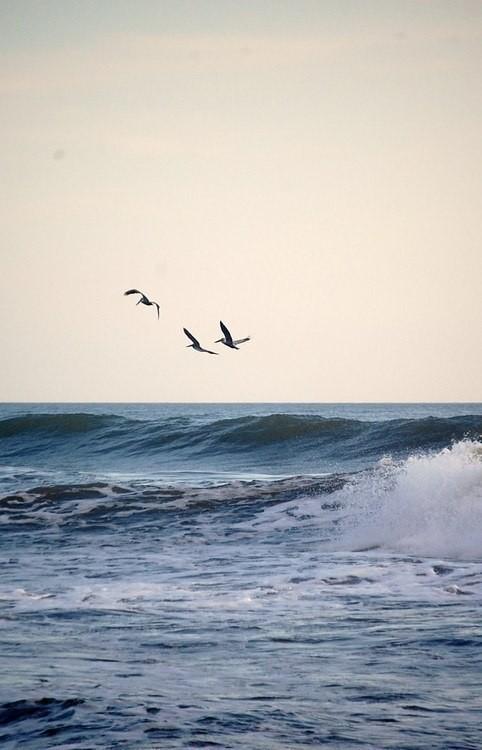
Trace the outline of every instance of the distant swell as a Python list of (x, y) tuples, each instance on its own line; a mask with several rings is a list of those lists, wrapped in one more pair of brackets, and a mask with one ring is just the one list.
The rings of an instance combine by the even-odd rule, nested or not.
[(147, 420), (135, 419), (106, 414), (31, 414), (0, 420), (0, 454), (3, 461), (40, 455), (68, 455), (74, 450), (77, 457), (106, 455), (143, 458), (179, 454), (184, 459), (188, 456), (253, 454), (271, 456), (283, 453), (302, 456), (305, 451), (316, 451), (320, 457), (350, 458), (367, 456), (373, 458), (392, 452), (438, 449), (465, 438), (479, 439), (482, 434), (482, 416), (472, 415), (446, 418), (400, 419), (373, 422), (349, 419), (300, 415), (274, 414), (266, 416), (250, 416), (210, 421), (201, 421), (186, 417)]
[(73, 434), (89, 432), (111, 426), (124, 420), (124, 418), (112, 415), (98, 415), (86, 413), (64, 413), (60, 414), (31, 414), (0, 420), (0, 439), (20, 436), (25, 437), (38, 435), (40, 433), (67, 436)]

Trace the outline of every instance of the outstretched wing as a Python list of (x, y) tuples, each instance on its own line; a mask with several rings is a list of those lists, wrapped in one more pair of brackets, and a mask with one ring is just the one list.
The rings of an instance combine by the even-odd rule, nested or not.
[(236, 345), (249, 341), (251, 338), (252, 337), (247, 337), (239, 340), (234, 341), (233, 343)]
[(233, 344), (233, 340), (231, 334), (228, 329), (221, 320), (220, 322), (220, 326), (225, 338), (227, 344), (231, 345)]
[(185, 328), (183, 328), (183, 330), (185, 334), (193, 343), (195, 345), (199, 347), (200, 347), (200, 345), (197, 339)]
[(124, 296), (135, 294), (142, 294), (140, 295), (145, 296), (143, 293), (136, 289), (130, 289), (124, 292)]
[(152, 304), (156, 306), (157, 310), (158, 320), (160, 316), (160, 307), (158, 303), (154, 302)]
[(215, 355), (218, 355), (218, 352), (215, 352), (201, 348), (201, 351), (207, 353)]

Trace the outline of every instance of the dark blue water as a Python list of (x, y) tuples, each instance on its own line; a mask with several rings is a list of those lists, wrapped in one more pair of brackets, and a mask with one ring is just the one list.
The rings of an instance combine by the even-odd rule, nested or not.
[(25, 404), (0, 406), (0, 741), (8, 748), (248, 748), (269, 750), (300, 748), (479, 748), (481, 735), (482, 557), (482, 405), (318, 405), (314, 404), (200, 405)]

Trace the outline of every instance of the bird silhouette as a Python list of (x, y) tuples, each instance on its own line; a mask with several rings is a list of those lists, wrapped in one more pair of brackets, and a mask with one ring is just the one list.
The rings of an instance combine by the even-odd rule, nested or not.
[(193, 342), (186, 347), (192, 347), (195, 351), (207, 353), (217, 355), (217, 352), (213, 352), (202, 347), (197, 339), (185, 328), (183, 328), (185, 335)]
[(155, 306), (157, 309), (158, 320), (159, 316), (160, 307), (158, 303), (149, 299), (144, 293), (136, 289), (130, 289), (124, 292), (124, 296), (132, 295), (133, 294), (137, 294), (141, 295), (136, 305), (141, 304), (148, 306)]
[(215, 343), (222, 343), (228, 347), (234, 349), (239, 349), (238, 345), (245, 342), (250, 340), (250, 336), (237, 340), (233, 340), (232, 336), (230, 332), (224, 323), (220, 320), (220, 326), (223, 333), (224, 337), (216, 341)]

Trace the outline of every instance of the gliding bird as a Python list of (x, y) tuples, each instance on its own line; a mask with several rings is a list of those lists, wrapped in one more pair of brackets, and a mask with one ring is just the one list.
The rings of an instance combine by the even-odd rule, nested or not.
[(149, 300), (149, 299), (145, 294), (140, 291), (136, 289), (131, 289), (124, 292), (124, 296), (135, 294), (141, 295), (141, 296), (136, 305), (141, 304), (148, 306), (155, 306), (157, 309), (158, 320), (159, 318), (159, 313), (160, 307), (158, 303), (154, 301)]
[(217, 355), (218, 353), (202, 348), (197, 339), (185, 328), (182, 329), (186, 335), (193, 343), (186, 346), (188, 347), (192, 347), (195, 351), (208, 353)]
[(220, 326), (223, 333), (224, 337), (216, 341), (215, 343), (222, 343), (230, 348), (234, 349), (238, 349), (238, 345), (245, 342), (250, 340), (250, 337), (243, 338), (239, 340), (233, 340), (231, 333), (222, 321), (220, 321)]

